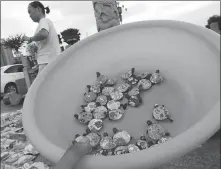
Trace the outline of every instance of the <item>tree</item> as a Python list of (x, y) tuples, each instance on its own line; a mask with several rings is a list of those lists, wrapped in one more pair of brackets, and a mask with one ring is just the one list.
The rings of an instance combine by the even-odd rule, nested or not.
[(38, 49), (37, 45), (34, 43), (30, 43), (30, 45), (29, 43), (26, 49), (26, 50), (29, 54), (31, 56), (35, 58), (37, 53)]
[(2, 45), (4, 45), (4, 47), (9, 48), (10, 48), (15, 51), (15, 54), (18, 55), (20, 54), (19, 50), (24, 43), (23, 37), (21, 33), (20, 35), (18, 34), (14, 36), (10, 36), (7, 38), (2, 40)]
[(80, 40), (80, 35), (81, 35), (78, 29), (72, 28), (68, 28), (70, 29), (67, 29), (61, 32), (61, 35), (64, 41), (65, 42), (69, 45), (73, 45), (74, 44)]

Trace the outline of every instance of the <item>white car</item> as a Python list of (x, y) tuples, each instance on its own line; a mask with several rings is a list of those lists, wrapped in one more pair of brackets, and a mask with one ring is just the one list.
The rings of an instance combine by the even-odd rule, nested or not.
[(26, 77), (24, 77), (23, 69), (23, 65), (21, 64), (15, 64), (13, 65), (9, 65), (1, 67), (1, 96), (2, 96), (6, 93), (14, 92), (18, 92), (17, 86), (16, 84), (16, 80), (18, 80)]

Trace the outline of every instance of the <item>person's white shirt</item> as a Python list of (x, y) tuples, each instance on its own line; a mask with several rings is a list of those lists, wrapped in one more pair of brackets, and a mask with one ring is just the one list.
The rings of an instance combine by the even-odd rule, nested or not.
[(57, 57), (58, 57), (61, 51), (58, 38), (58, 35), (52, 22), (52, 21), (47, 18), (42, 18), (39, 22), (38, 26), (36, 30), (35, 35), (41, 30), (44, 29), (48, 31), (49, 33), (48, 37), (45, 39), (40, 41), (36, 41), (36, 44), (38, 48), (37, 56), (37, 60), (38, 64), (44, 64), (49, 63)]

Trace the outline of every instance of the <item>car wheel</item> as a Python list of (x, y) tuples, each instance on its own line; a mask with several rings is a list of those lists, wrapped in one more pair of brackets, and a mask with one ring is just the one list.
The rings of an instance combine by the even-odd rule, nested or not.
[(18, 93), (17, 87), (16, 84), (12, 83), (10, 83), (6, 85), (5, 89), (5, 93), (9, 93), (13, 92)]

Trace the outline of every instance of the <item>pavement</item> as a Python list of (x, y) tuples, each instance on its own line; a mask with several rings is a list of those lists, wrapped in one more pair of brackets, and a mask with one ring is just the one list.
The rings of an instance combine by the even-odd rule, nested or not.
[[(160, 167), (154, 169), (220, 169), (220, 132), (217, 132), (215, 135), (204, 144), (200, 147), (180, 158)], [(6, 112), (13, 112), (22, 108), (22, 105), (16, 106), (14, 107), (6, 106), (1, 102), (1, 113)], [(39, 161), (49, 165), (50, 167), (51, 163), (47, 160), (43, 156), (39, 155), (35, 161), (37, 162)]]

